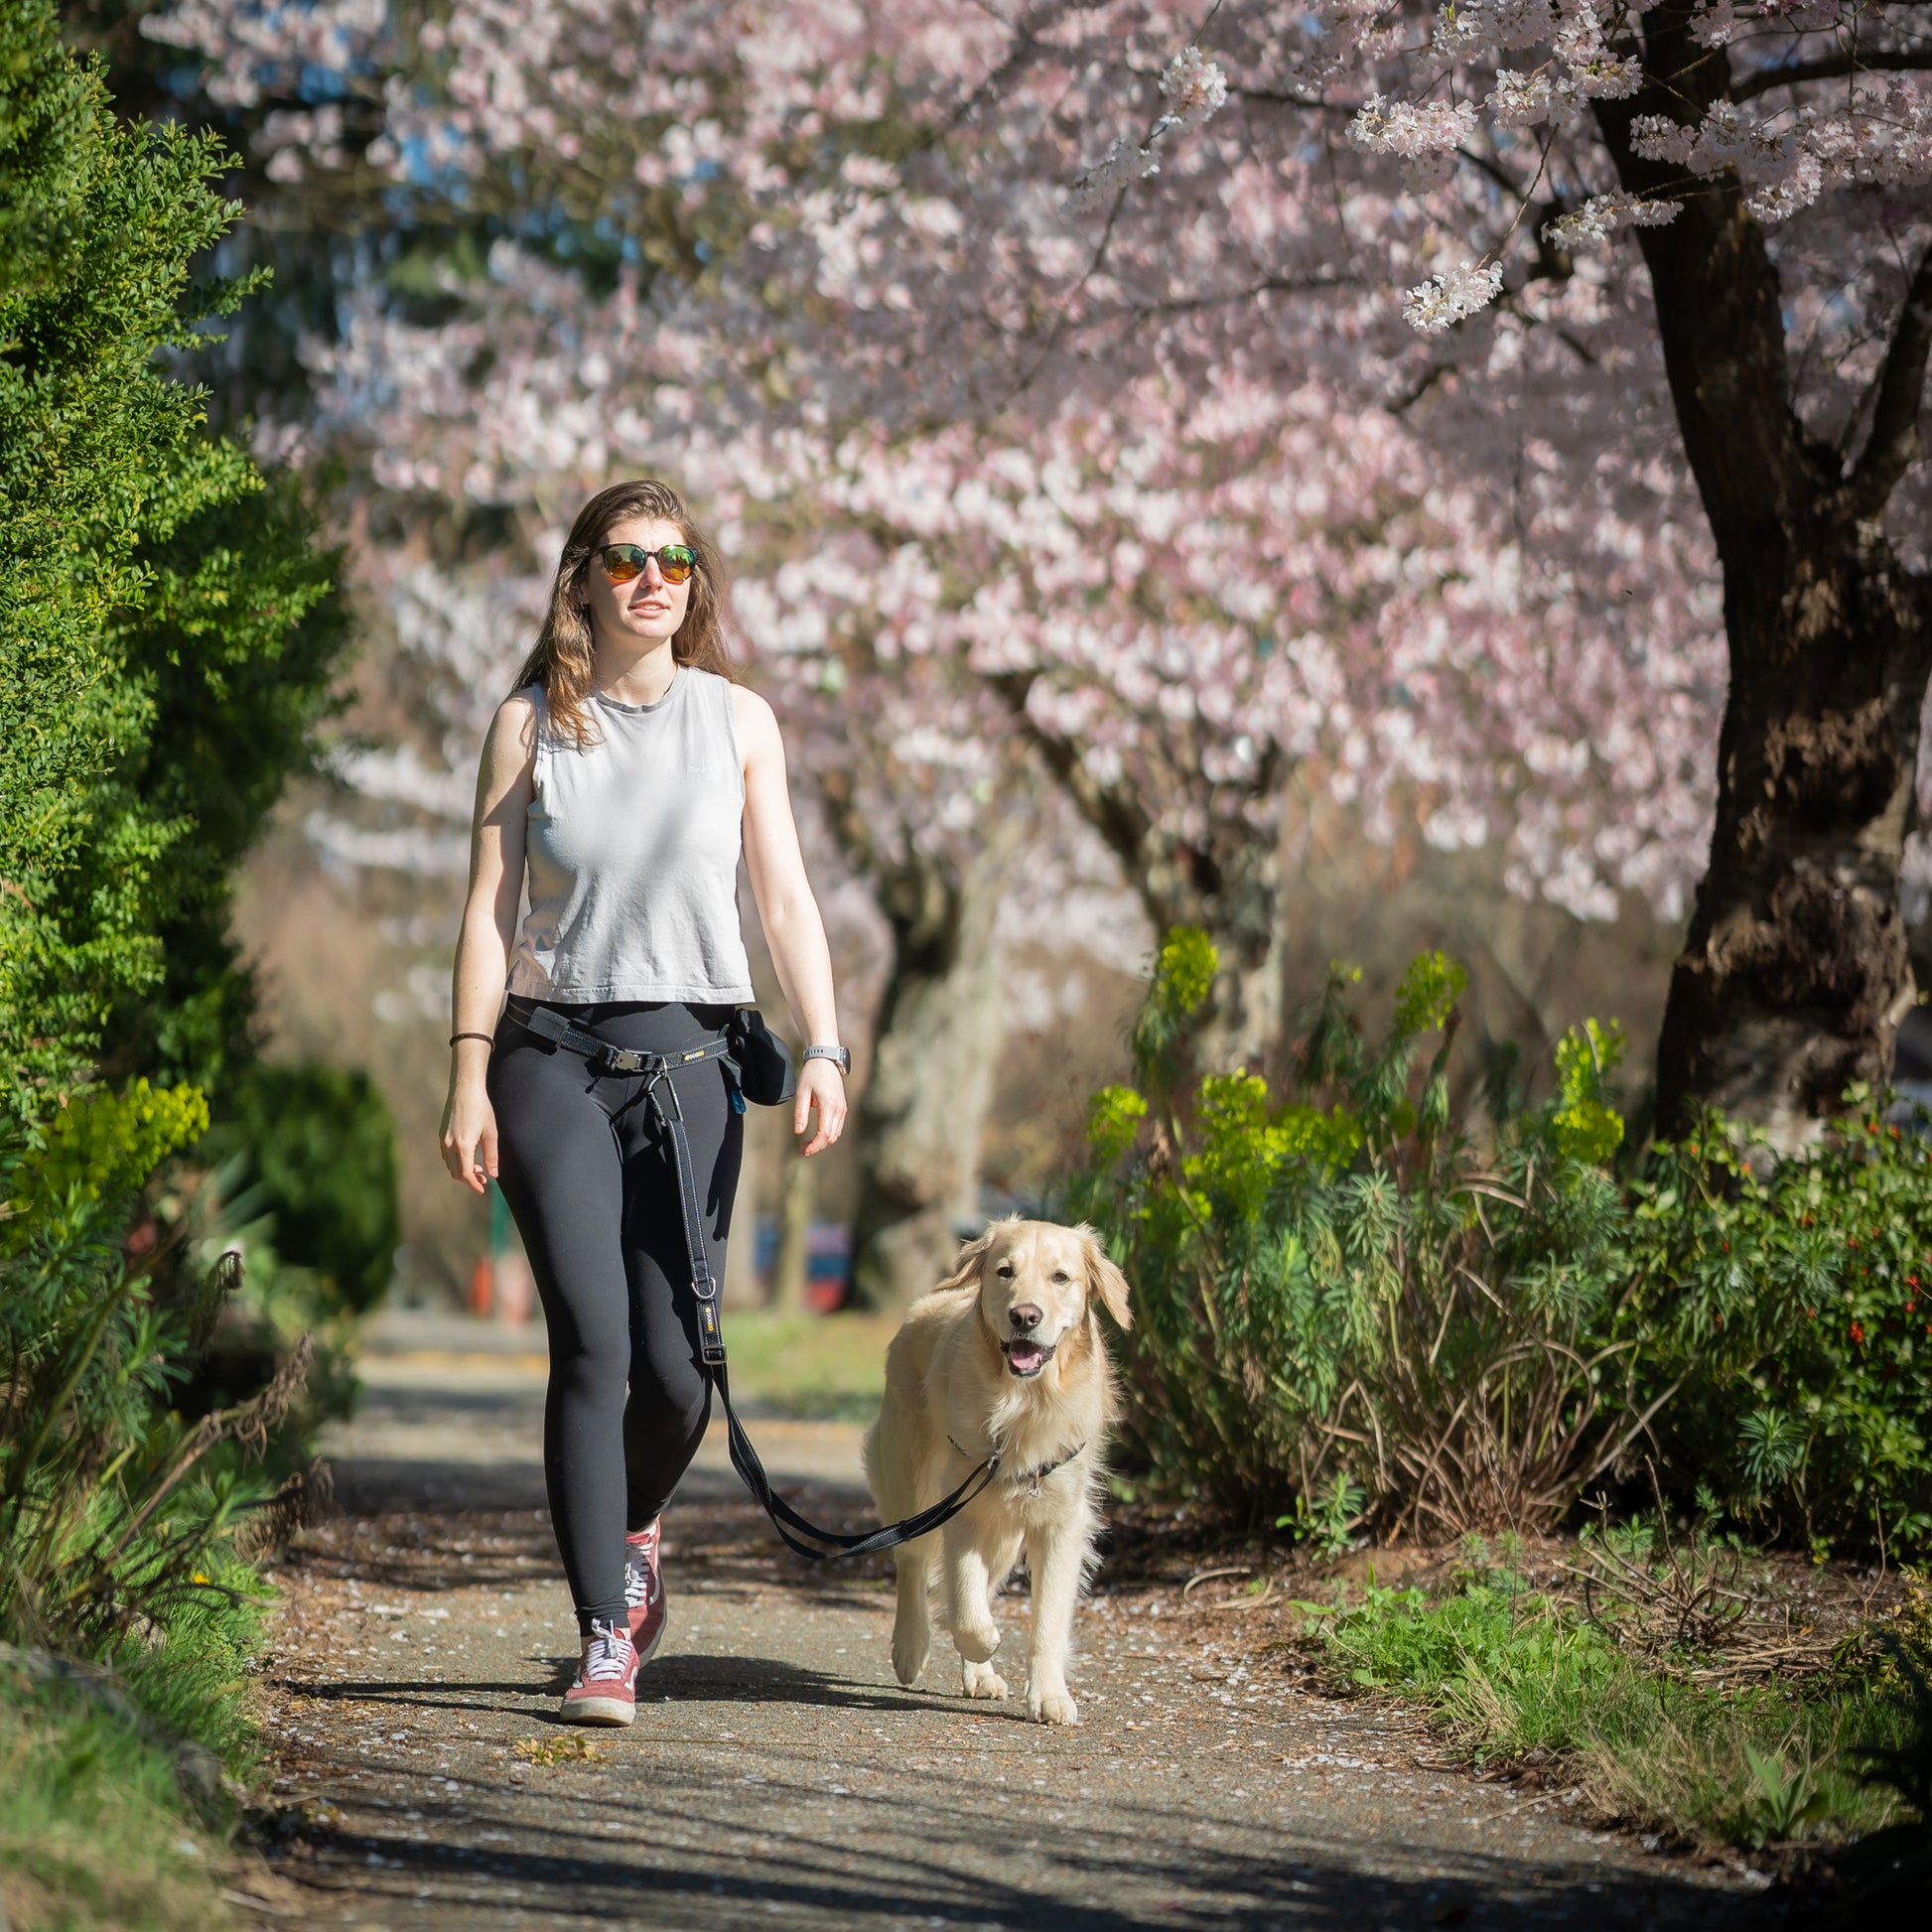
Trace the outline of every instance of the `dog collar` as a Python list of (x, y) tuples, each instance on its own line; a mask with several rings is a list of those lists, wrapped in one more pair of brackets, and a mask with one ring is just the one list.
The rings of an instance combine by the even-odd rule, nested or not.
[[(1041, 1492), (1041, 1486), (1046, 1478), (1078, 1457), (1087, 1446), (1083, 1442), (1051, 1460), (1034, 1469), (1013, 1471), (1005, 1474), (1003, 1478), (1009, 1485), (1016, 1487), (1025, 1486), (1030, 1498), (1037, 1498)], [(974, 1459), (973, 1455), (948, 1435), (949, 1445), (960, 1454), (970, 1461)], [(994, 1450), (995, 1459), (999, 1460), (999, 1450)]]

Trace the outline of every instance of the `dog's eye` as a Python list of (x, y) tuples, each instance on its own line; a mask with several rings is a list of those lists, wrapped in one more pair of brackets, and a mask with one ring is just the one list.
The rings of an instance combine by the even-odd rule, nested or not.
[(1011, 1264), (1003, 1263), (998, 1268), (996, 1272), (1002, 1279), (1011, 1279), (1015, 1271)]
[(1055, 1270), (1051, 1279), (1057, 1284), (1065, 1285), (1071, 1278), (1065, 1270)]

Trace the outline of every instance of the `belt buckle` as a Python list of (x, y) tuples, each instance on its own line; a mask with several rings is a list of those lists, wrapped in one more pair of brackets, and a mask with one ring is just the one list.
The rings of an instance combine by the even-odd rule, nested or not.
[(644, 1070), (647, 1056), (638, 1049), (608, 1048), (608, 1063), (611, 1071), (619, 1073), (636, 1073)]

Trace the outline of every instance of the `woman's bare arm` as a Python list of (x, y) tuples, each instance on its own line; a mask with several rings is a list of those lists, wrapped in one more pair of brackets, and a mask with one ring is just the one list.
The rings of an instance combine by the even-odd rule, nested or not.
[[(500, 1006), (523, 886), (527, 811), (533, 795), (536, 713), (528, 698), (512, 697), (499, 707), (485, 742), (480, 767), (468, 891), (453, 972), (453, 1034), (487, 1035), (493, 1031)], [(458, 1038), (453, 1042), (450, 1087), (442, 1131), (442, 1151), (452, 1175), (482, 1194), (499, 1170), (496, 1125), (485, 1087), (489, 1045), (487, 1038)]]
[[(808, 1044), (838, 1045), (839, 1037), (830, 954), (821, 917), (807, 878), (790, 803), (783, 746), (775, 718), (767, 702), (741, 686), (732, 691), (734, 727), (745, 774), (744, 847), (755, 898), (783, 994)], [(793, 1131), (804, 1136), (810, 1111), (817, 1112), (816, 1130), (802, 1150), (809, 1157), (832, 1145), (842, 1133), (847, 1111), (843, 1074), (833, 1062), (816, 1058), (800, 1068)]]

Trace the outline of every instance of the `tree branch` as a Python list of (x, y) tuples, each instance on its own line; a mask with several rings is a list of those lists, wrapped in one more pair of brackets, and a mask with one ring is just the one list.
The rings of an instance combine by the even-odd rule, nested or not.
[(1932, 48), (1912, 50), (1857, 50), (1781, 67), (1762, 68), (1731, 82), (1728, 99), (1737, 104), (1779, 87), (1800, 85), (1812, 81), (1846, 77), (1864, 71), (1899, 71), (1932, 70)]
[(1478, 169), (1521, 204), (1527, 205), (1530, 200), (1530, 189), (1526, 188), (1495, 160), (1467, 147), (1458, 146), (1454, 151), (1456, 158)]
[(1926, 453), (1919, 427), (1928, 354), (1932, 349), (1932, 245), (1927, 246), (1910, 281), (1887, 353), (1872, 386), (1871, 429), (1863, 452), (1848, 480), (1855, 504), (1863, 515), (1876, 515), (1908, 468)]
[(1094, 316), (1069, 327), (1069, 335), (1090, 328), (1110, 325), (1124, 315), (1133, 318), (1193, 313), (1214, 307), (1245, 302), (1266, 293), (1297, 294), (1323, 292), (1358, 285), (1360, 277), (1325, 273), (1307, 277), (1276, 276), (1263, 278), (1243, 287), (1203, 295), (1124, 304), (1122, 309), (1105, 316)]
[(1103, 784), (1088, 771), (1073, 743), (1043, 730), (1029, 712), (1028, 698), (1038, 674), (1035, 670), (990, 673), (986, 682), (1005, 701), (1018, 728), (1039, 754), (1077, 807), (1128, 870), (1131, 878), (1144, 876), (1155, 825), (1132, 794), (1120, 787)]
[(1245, 100), (1277, 105), (1293, 106), (1305, 109), (1353, 116), (1358, 110), (1356, 104), (1329, 101), (1322, 98), (1274, 89), (1231, 85), (1229, 90), (1235, 97)]

